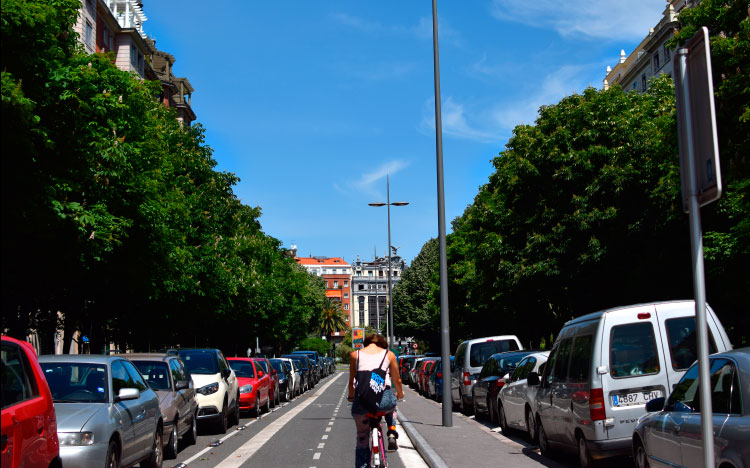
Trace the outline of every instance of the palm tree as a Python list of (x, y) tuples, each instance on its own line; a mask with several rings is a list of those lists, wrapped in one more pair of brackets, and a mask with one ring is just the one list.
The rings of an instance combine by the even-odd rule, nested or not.
[(340, 302), (333, 300), (330, 298), (326, 298), (321, 315), (320, 324), (320, 333), (329, 336), (338, 331), (346, 331), (349, 327), (346, 320), (346, 315), (342, 309)]

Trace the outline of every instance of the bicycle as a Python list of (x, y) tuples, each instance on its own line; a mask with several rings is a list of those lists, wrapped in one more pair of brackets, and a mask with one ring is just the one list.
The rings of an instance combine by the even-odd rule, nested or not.
[(386, 453), (386, 446), (384, 442), (383, 433), (381, 422), (383, 416), (385, 416), (386, 412), (378, 412), (376, 413), (367, 413), (366, 415), (368, 418), (370, 426), (370, 458), (369, 467), (372, 468), (378, 467), (383, 468), (387, 468)]

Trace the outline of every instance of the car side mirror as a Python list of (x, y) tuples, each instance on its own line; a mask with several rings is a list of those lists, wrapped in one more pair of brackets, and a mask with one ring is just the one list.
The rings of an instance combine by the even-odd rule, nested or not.
[(115, 399), (115, 402), (131, 400), (137, 399), (140, 397), (140, 393), (139, 389), (135, 388), (122, 388), (119, 392)]
[(277, 371), (275, 369), (272, 371), (273, 375), (277, 375)]
[(189, 387), (189, 381), (185, 380), (175, 381), (175, 389), (179, 391), (180, 390), (188, 389)]
[(535, 372), (530, 372), (527, 377), (527, 386), (538, 386), (540, 385), (540, 381), (539, 374)]
[(263, 371), (258, 371), (257, 374), (258, 374), (258, 378), (261, 378), (265, 376), (263, 375), (265, 375)]
[(660, 411), (664, 408), (665, 402), (665, 397), (659, 397), (646, 402), (646, 412), (656, 412)]
[(227, 368), (225, 368), (224, 370), (223, 368), (222, 374), (223, 378), (228, 379), (231, 374), (231, 369)]

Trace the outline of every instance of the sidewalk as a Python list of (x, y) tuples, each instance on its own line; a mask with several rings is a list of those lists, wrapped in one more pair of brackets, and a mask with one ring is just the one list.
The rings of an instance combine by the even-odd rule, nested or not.
[(470, 467), (474, 468), (506, 466), (519, 467), (562, 467), (566, 465), (541, 457), (536, 448), (518, 437), (511, 439), (499, 434), (489, 427), (457, 412), (453, 412), (453, 427), (442, 427), (442, 410), (440, 404), (424, 398), (409, 388), (405, 388), (405, 400), (398, 403), (398, 418), (416, 448), (431, 468), (462, 467)]

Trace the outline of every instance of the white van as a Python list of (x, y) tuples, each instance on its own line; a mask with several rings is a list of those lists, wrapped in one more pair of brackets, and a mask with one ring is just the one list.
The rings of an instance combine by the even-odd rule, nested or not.
[[(631, 453), (632, 434), (639, 417), (645, 414), (645, 403), (651, 399), (669, 395), (684, 373), (696, 359), (695, 306), (693, 301), (673, 301), (615, 308), (579, 317), (566, 323), (555, 341), (542, 376), (529, 375), (529, 385), (537, 383), (539, 387), (536, 397), (536, 432), (542, 452), (549, 453), (552, 448), (577, 449), (582, 467), (588, 467), (596, 459)], [(730, 350), (731, 345), (724, 329), (713, 311), (707, 306), (710, 352)]]
[(454, 406), (458, 405), (464, 414), (468, 414), (473, 410), (472, 391), (473, 386), (486, 361), (494, 354), (501, 352), (523, 350), (520, 340), (514, 335), (501, 335), (463, 341), (457, 348), (451, 374), (451, 385), (452, 401)]

